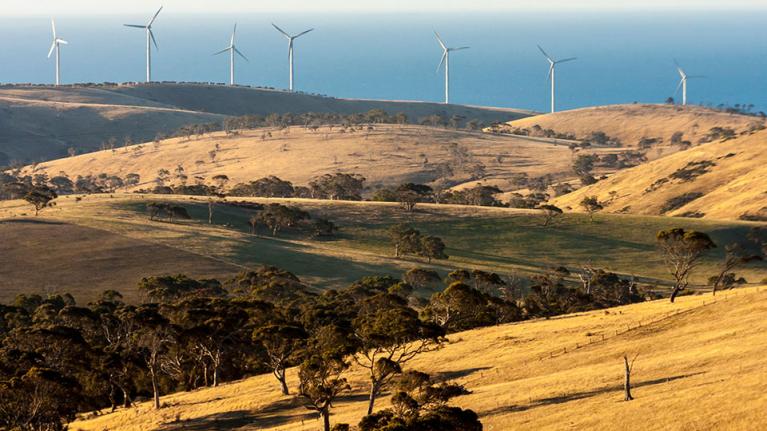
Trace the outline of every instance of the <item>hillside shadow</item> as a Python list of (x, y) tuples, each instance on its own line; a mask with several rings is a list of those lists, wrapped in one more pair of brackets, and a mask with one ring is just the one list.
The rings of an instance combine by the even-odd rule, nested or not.
[(465, 377), (475, 373), (494, 368), (492, 367), (476, 367), (474, 368), (468, 368), (461, 370), (440, 372), (434, 373), (435, 380), (440, 381), (446, 381), (453, 380)]
[[(607, 387), (594, 390), (579, 392), (553, 397), (543, 398), (538, 400), (534, 400), (530, 403), (526, 405), (515, 405), (501, 406), (491, 409), (479, 412), (480, 416), (510, 413), (521, 412), (544, 406), (562, 404), (608, 393), (624, 391), (623, 385), (614, 385)], [(666, 383), (702, 374), (705, 372), (698, 372), (639, 382), (632, 385), (632, 390), (644, 387)]]
[(23, 224), (46, 225), (64, 225), (68, 223), (48, 220), (32, 219), (7, 219), (5, 220), (0, 220), (0, 224)]
[(301, 421), (315, 420), (318, 416), (312, 412), (302, 413), (292, 413), (296, 408), (303, 408), (303, 404), (295, 397), (281, 399), (255, 411), (240, 410), (222, 413), (215, 413), (198, 418), (186, 420), (182, 419), (162, 425), (158, 430), (163, 431), (175, 431), (179, 430), (192, 431), (247, 429), (259, 429), (284, 425), (290, 423)]

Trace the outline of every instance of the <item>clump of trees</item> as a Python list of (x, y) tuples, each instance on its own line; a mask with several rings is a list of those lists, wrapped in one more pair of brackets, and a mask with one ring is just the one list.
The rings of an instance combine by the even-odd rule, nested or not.
[(252, 234), (258, 234), (260, 227), (264, 227), (270, 232), (272, 236), (277, 236), (278, 233), (285, 230), (292, 230), (307, 233), (314, 237), (329, 237), (334, 235), (338, 230), (335, 224), (331, 221), (323, 217), (312, 218), (311, 214), (297, 207), (273, 203), (264, 206), (248, 219)]
[(445, 252), (445, 245), (441, 238), (433, 236), (422, 235), (420, 231), (409, 226), (400, 224), (392, 227), (389, 232), (390, 239), (395, 249), (395, 257), (399, 257), (403, 255), (413, 255), (426, 258), (430, 264), (433, 259), (449, 259)]
[(188, 220), (192, 219), (185, 207), (168, 203), (151, 202), (146, 205), (148, 215), (150, 221), (166, 219), (169, 223), (173, 223), (175, 219)]

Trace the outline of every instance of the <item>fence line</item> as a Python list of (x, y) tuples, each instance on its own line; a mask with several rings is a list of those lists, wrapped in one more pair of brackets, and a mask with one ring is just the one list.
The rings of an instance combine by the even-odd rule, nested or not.
[(675, 316), (694, 311), (721, 301), (726, 301), (733, 296), (746, 295), (751, 295), (760, 292), (760, 287), (756, 287), (754, 291), (737, 290), (733, 290), (719, 296), (713, 296), (711, 300), (703, 300), (702, 305), (694, 306), (687, 309), (677, 309), (666, 313), (662, 313), (659, 317), (645, 322), (640, 319), (638, 323), (634, 324), (628, 323), (625, 330), (615, 330), (612, 336), (607, 336), (603, 333), (598, 337), (589, 336), (588, 343), (575, 343), (574, 347), (571, 345), (568, 350), (568, 346), (539, 355), (538, 361), (555, 358), (593, 344), (601, 343), (635, 330), (650, 326)]

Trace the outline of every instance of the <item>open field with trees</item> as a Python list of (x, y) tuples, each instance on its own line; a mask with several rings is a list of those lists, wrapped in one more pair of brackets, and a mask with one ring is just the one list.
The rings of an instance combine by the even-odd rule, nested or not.
[[(724, 246), (745, 238), (757, 224), (745, 222), (720, 222), (692, 219), (596, 214), (593, 223), (586, 214), (565, 214), (546, 227), (542, 211), (421, 204), (411, 213), (394, 203), (349, 202), (293, 199), (226, 198), (231, 204), (216, 202), (213, 212), (213, 224), (208, 224), (209, 206), (206, 197), (122, 195), (86, 195), (80, 200), (71, 195), (59, 198), (56, 206), (42, 211), (39, 220), (54, 220), (98, 230), (108, 238), (116, 235), (129, 240), (177, 250), (180, 256), (194, 255), (196, 259), (212, 259), (229, 268), (253, 267), (263, 264), (280, 266), (295, 273), (310, 284), (320, 287), (340, 287), (364, 276), (379, 274), (398, 276), (413, 267), (433, 268), (443, 275), (456, 268), (475, 268), (498, 273), (506, 277), (525, 279), (561, 267), (567, 267), (574, 282), (585, 267), (600, 268), (637, 278), (638, 282), (663, 288), (671, 285), (671, 278), (656, 245), (655, 232), (680, 226), (708, 233), (719, 247), (706, 253), (699, 269), (692, 276), (693, 285), (704, 286), (720, 265), (725, 253)], [(262, 225), (254, 236), (250, 218), (260, 211), (252, 205), (276, 203), (305, 210), (313, 219), (328, 219), (337, 229), (330, 237), (316, 236), (314, 230), (287, 226), (276, 233)], [(447, 259), (435, 259), (430, 263), (416, 253), (395, 257), (395, 246), (391, 239), (391, 228), (398, 225), (405, 225), (444, 242)], [(191, 220), (149, 220), (146, 204), (152, 202), (170, 202), (186, 209)], [(10, 250), (19, 257), (38, 250), (22, 239), (32, 238), (35, 232), (23, 223), (12, 226), (19, 232), (17, 240), (8, 243)], [(0, 218), (32, 217), (31, 204), (20, 201), (0, 202)], [(757, 262), (738, 268), (737, 273), (751, 283), (759, 282), (767, 276), (763, 263)], [(67, 258), (82, 263), (70, 266), (88, 268), (88, 242), (83, 242), (82, 258), (77, 249), (66, 251)], [(164, 271), (144, 271), (143, 276), (180, 272), (171, 267)], [(133, 271), (141, 274), (143, 264), (138, 262)], [(111, 258), (119, 260), (119, 247)], [(192, 258), (187, 267), (198, 266)], [(50, 283), (57, 277), (52, 271)], [(44, 235), (37, 242), (44, 243)]]

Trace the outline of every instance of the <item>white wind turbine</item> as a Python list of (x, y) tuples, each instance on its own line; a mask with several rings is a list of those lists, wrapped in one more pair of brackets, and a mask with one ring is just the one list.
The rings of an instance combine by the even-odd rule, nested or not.
[(444, 43), (439, 34), (435, 30), (435, 35), (439, 43), (443, 50), (443, 54), (440, 62), (437, 68), (438, 73), (444, 62), (445, 68), (445, 104), (449, 104), (449, 58), (450, 52), (462, 50), (469, 49), (469, 47), (449, 48)]
[(50, 49), (48, 55), (49, 59), (55, 50), (56, 54), (55, 69), (55, 85), (58, 86), (60, 85), (60, 48), (61, 44), (68, 44), (68, 42), (58, 37), (56, 31), (55, 22), (52, 18), (52, 25), (53, 41)]
[(286, 32), (279, 27), (272, 23), (273, 27), (287, 38), (289, 42), (289, 90), (292, 92), (294, 88), (294, 57), (293, 52), (294, 44), (294, 40), (314, 30), (315, 29), (310, 29), (295, 35), (291, 35)]
[(250, 61), (235, 47), (235, 39), (237, 27), (236, 22), (231, 36), (230, 45), (226, 48), (214, 54), (215, 55), (219, 55), (228, 51), (230, 55), (230, 85), (235, 85), (235, 75), (234, 71), (235, 65), (235, 53), (237, 54), (247, 61)]
[(675, 92), (675, 96), (679, 91), (681, 87), (682, 91), (682, 104), (683, 106), (687, 105), (687, 83), (689, 79), (704, 78), (704, 76), (699, 75), (695, 76), (691, 76), (686, 73), (681, 67), (675, 59), (676, 67), (681, 79), (679, 83)]
[(145, 29), (146, 33), (146, 82), (151, 82), (151, 44), (153, 43), (156, 49), (160, 50), (159, 49), (152, 30), (152, 25), (163, 8), (162, 5), (146, 25), (139, 25), (125, 24), (126, 27)]
[(551, 83), (551, 112), (554, 113), (556, 109), (556, 85), (555, 83), (556, 65), (562, 63), (573, 61), (577, 59), (576, 57), (559, 60), (556, 60), (547, 54), (539, 44), (538, 48), (545, 57), (549, 61), (550, 65), (548, 77)]

